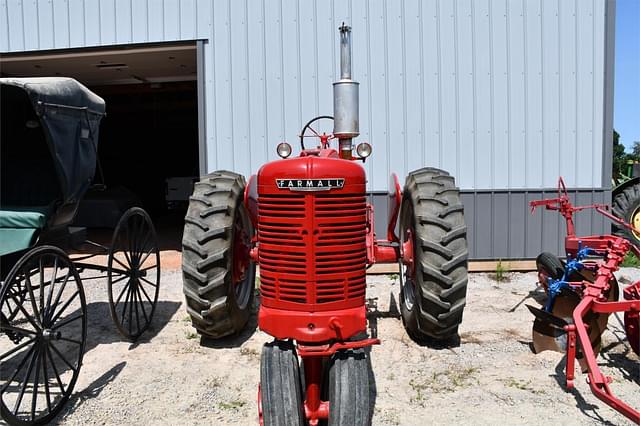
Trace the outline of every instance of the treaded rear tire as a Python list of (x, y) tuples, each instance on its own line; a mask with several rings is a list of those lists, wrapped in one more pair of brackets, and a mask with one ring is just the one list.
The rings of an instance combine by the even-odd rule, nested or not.
[(254, 231), (247, 212), (243, 204), (245, 181), (241, 175), (227, 171), (218, 171), (203, 177), (195, 184), (185, 219), (185, 225), (182, 244), (183, 291), (186, 298), (186, 308), (191, 318), (193, 325), (200, 334), (212, 338), (219, 338), (240, 332), (248, 321), (253, 304), (255, 281), (255, 264), (251, 261), (242, 281), (236, 285), (232, 282), (233, 248), (236, 216), (239, 215), (243, 228), (249, 239), (253, 237)]
[(305, 424), (306, 419), (304, 415), (299, 366), (297, 357), (292, 342), (276, 340), (263, 346), (261, 358), (260, 377), (260, 387), (262, 411), (264, 426), (301, 425)]
[(329, 400), (330, 404), (328, 426), (365, 426), (370, 424), (371, 420), (369, 378), (369, 368), (365, 349), (356, 349), (336, 352), (332, 358), (329, 373)]
[(413, 230), (415, 277), (407, 276), (401, 289), (400, 302), (403, 321), (405, 328), (412, 339), (419, 343), (429, 343), (433, 340), (444, 342), (457, 338), (458, 328), (461, 322), (466, 301), (466, 292), (468, 276), (468, 252), (465, 221), (461, 199), (453, 177), (446, 172), (435, 168), (424, 168), (411, 172), (407, 177), (403, 193), (403, 201), (400, 214), (400, 234), (403, 241), (408, 238), (407, 230)]
[[(621, 192), (614, 196), (612, 204), (612, 211), (614, 215), (624, 220), (633, 226), (634, 213), (640, 214), (640, 184), (637, 183), (626, 188)], [(640, 240), (628, 229), (613, 223), (614, 234), (625, 238), (635, 245), (640, 246)]]

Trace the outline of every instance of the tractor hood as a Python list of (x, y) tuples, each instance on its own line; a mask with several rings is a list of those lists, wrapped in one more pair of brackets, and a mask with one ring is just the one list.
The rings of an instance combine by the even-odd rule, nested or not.
[(317, 192), (321, 193), (339, 191), (348, 194), (360, 194), (366, 191), (366, 180), (364, 168), (358, 162), (342, 159), (330, 154), (336, 152), (330, 149), (331, 153), (327, 155), (304, 155), (294, 158), (274, 161), (265, 165), (259, 170), (257, 179), (258, 187), (258, 193), (283, 194), (292, 192), (301, 193)]

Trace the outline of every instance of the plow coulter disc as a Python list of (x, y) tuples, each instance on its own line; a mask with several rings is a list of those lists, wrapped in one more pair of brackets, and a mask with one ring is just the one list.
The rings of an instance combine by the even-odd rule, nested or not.
[(535, 318), (532, 330), (532, 337), (534, 352), (539, 353), (548, 350), (564, 353), (567, 348), (567, 334), (563, 327), (569, 324), (573, 323), (572, 316), (573, 309), (577, 306), (579, 299), (576, 295), (572, 296), (558, 296), (554, 305), (553, 311), (549, 313), (543, 310), (527, 305), (530, 311), (534, 314)]
[[(569, 324), (573, 324), (573, 312), (582, 298), (571, 290), (564, 290), (561, 294), (556, 297), (551, 313), (527, 305), (529, 309), (535, 316), (532, 332), (533, 351), (537, 353), (548, 350), (564, 353), (567, 351), (567, 333), (563, 327)], [(590, 312), (583, 319), (588, 328), (588, 334), (594, 353), (598, 354), (601, 347), (601, 337), (607, 326), (609, 314), (598, 314)], [(557, 266), (562, 264), (556, 256), (544, 253), (537, 258), (538, 273), (541, 279), (547, 276), (556, 279), (562, 278), (562, 272)], [(571, 281), (583, 281), (593, 282), (594, 278), (593, 272), (584, 270), (570, 277)], [(617, 301), (619, 296), (619, 289), (617, 281), (614, 277), (609, 283), (611, 287), (606, 298), (610, 301)], [(583, 368), (585, 367), (582, 354), (578, 350), (577, 358)], [(545, 292), (547, 291), (546, 283), (544, 284)]]
[[(625, 311), (624, 316), (624, 326), (627, 338), (631, 348), (637, 355), (640, 355), (640, 312), (636, 311)], [(637, 283), (624, 289), (624, 300), (636, 300), (640, 299), (640, 284)]]
[[(567, 333), (561, 324), (567, 325), (573, 323), (572, 313), (580, 300), (577, 295), (571, 296), (561, 296), (557, 296), (552, 313), (547, 312), (527, 305), (536, 318), (535, 318), (532, 330), (532, 335), (533, 349), (536, 354), (548, 350), (563, 353), (567, 352), (567, 346), (568, 338)], [(608, 314), (595, 314), (591, 312), (583, 319), (588, 328), (588, 335), (594, 352), (597, 356), (601, 348), (601, 336), (605, 329), (608, 319)], [(578, 343), (578, 350), (576, 354), (576, 358), (581, 366), (583, 372), (587, 370), (587, 366)]]

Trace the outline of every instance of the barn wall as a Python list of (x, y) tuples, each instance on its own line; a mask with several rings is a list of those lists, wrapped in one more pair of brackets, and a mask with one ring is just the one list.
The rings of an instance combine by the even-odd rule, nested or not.
[[(386, 221), (385, 195), (390, 172), (405, 176), (408, 171), (425, 166), (441, 167), (454, 174), (463, 192), (472, 258), (529, 258), (544, 250), (561, 253), (563, 228), (554, 215), (540, 212), (535, 217), (527, 214), (526, 202), (549, 194), (560, 174), (584, 204), (610, 200), (615, 0), (343, 0), (319, 1), (275, 0), (265, 1), (234, 0), (0, 0), (0, 53), (195, 40), (204, 41), (198, 51), (204, 75), (199, 81), (205, 95), (205, 104), (206, 170), (231, 169), (249, 175), (275, 156), (275, 144), (286, 139), (296, 147), (298, 130), (311, 117), (332, 112), (332, 84), (339, 72), (337, 27), (344, 21), (353, 26), (353, 75), (361, 84), (360, 139), (373, 144), (373, 155), (365, 165), (376, 210), (376, 227), (382, 236)], [(598, 233), (607, 231), (609, 225), (587, 212), (578, 221), (579, 232)]]
[(337, 28), (343, 20), (354, 26), (354, 77), (361, 82), (361, 139), (371, 142), (375, 152), (367, 165), (370, 190), (386, 190), (390, 171), (401, 175), (425, 165), (444, 168), (456, 176), (460, 187), (466, 190), (552, 188), (558, 175), (563, 175), (569, 186), (579, 188), (608, 188), (610, 170), (603, 166), (603, 147), (611, 135), (611, 123), (607, 119), (607, 42), (607, 8), (612, 9), (613, 0), (422, 0), (245, 1), (173, 0), (0, 0), (0, 52), (12, 52), (200, 39), (204, 40), (207, 159), (207, 169), (230, 168), (248, 175), (275, 155), (274, 145), (281, 140), (297, 141), (295, 136), (306, 119), (333, 111), (331, 85), (338, 75)]
[[(532, 259), (544, 251), (564, 256), (564, 238), (566, 234), (566, 223), (558, 212), (538, 209), (532, 214), (529, 205), (529, 201), (558, 197), (555, 189), (543, 190), (462, 191), (461, 196), (465, 211), (470, 258), (475, 260), (492, 259)], [(577, 235), (600, 235), (612, 232), (610, 222), (593, 210), (587, 210), (576, 213), (575, 222)], [(574, 205), (609, 204), (611, 200), (611, 192), (600, 190), (578, 190), (570, 189), (569, 194)], [(387, 194), (372, 194), (371, 199), (375, 213), (375, 227), (378, 238), (385, 238), (388, 220), (387, 211)]]

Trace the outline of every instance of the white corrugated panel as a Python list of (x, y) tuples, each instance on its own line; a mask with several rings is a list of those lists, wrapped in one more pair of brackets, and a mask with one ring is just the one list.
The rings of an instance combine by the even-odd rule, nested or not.
[(408, 0), (400, 1), (364, 0), (334, 1), (138, 0), (0, 0), (0, 51), (10, 52), (200, 39), (205, 39), (206, 124), (208, 167), (232, 169), (249, 175), (263, 163), (275, 157), (274, 146), (283, 139), (297, 145), (296, 134), (310, 117), (332, 112), (332, 82), (338, 77), (337, 28), (343, 20), (353, 26), (354, 78), (361, 82), (361, 139), (371, 142), (375, 152), (367, 164), (370, 190), (386, 190), (390, 172), (404, 176), (408, 171), (427, 165), (449, 169), (463, 189), (508, 189), (553, 187), (558, 175), (563, 175), (570, 187), (602, 187), (604, 106), (605, 14), (607, 0)]

